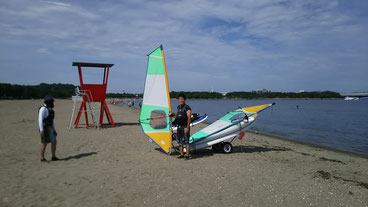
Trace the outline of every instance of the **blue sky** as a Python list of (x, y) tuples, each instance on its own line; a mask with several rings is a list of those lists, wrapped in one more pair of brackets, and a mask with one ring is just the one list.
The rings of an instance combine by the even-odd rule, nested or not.
[[(301, 0), (292, 1), (276, 0), (251, 0), (217, 1), (196, 0), (190, 1), (72, 1), (2, 0), (0, 4), (0, 82), (23, 84), (56, 83), (67, 83), (78, 84), (77, 69), (71, 66), (73, 61), (104, 62), (116, 64), (111, 70), (108, 92), (143, 92), (147, 59), (146, 55), (159, 45), (163, 43), (169, 79), (170, 90), (182, 90), (207, 91), (213, 88), (217, 91), (247, 91), (259, 88), (265, 88), (273, 91), (330, 90), (342, 92), (368, 91), (368, 1), (355, 0), (347, 1), (321, 0), (317, 1)], [(99, 82), (102, 78), (96, 69), (85, 74), (89, 82)]]

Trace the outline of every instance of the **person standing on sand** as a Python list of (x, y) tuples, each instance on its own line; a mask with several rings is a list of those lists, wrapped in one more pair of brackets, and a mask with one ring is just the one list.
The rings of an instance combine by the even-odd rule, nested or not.
[(45, 158), (45, 151), (47, 144), (51, 142), (51, 148), (52, 156), (51, 160), (54, 161), (60, 160), (55, 156), (57, 140), (56, 142), (56, 139), (57, 133), (55, 129), (54, 120), (55, 114), (53, 110), (54, 104), (54, 100), (52, 96), (47, 94), (44, 98), (44, 105), (42, 105), (39, 109), (38, 116), (39, 126), (39, 130), (41, 138), (41, 145), (40, 150), (41, 162), (48, 162)]
[[(189, 138), (190, 134), (191, 114), (191, 109), (185, 102), (187, 97), (183, 94), (179, 94), (178, 97), (179, 104), (177, 107), (177, 112), (172, 112), (167, 115), (172, 116), (176, 115), (175, 116), (175, 120), (173, 123), (174, 126), (177, 126), (177, 137), (179, 141), (180, 156), (177, 158), (181, 158), (190, 159), (191, 157), (190, 153)], [(184, 157), (184, 152), (183, 147), (187, 148), (186, 149), (186, 154)]]

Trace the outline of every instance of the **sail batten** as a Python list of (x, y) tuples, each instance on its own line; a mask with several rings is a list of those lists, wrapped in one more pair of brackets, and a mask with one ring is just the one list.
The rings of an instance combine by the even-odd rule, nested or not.
[(169, 89), (163, 49), (161, 45), (148, 55), (147, 71), (142, 105), (140, 117), (140, 122), (143, 130), (145, 134), (149, 137), (151, 141), (155, 143), (163, 150), (167, 153), (171, 152), (170, 151), (171, 145), (171, 118), (167, 116), (171, 110), (171, 106), (169, 93)]

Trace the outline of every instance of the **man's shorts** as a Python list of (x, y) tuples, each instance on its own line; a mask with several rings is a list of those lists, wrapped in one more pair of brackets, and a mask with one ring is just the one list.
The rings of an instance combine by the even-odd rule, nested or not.
[(179, 143), (179, 146), (181, 146), (185, 147), (189, 145), (189, 141), (190, 133), (189, 131), (188, 136), (185, 136), (185, 133), (186, 127), (182, 126), (178, 126), (177, 129), (177, 139)]
[(56, 142), (56, 139), (54, 135), (54, 130), (51, 128), (47, 129), (46, 129), (44, 133), (44, 136), (41, 136), (41, 143), (46, 144), (52, 142)]

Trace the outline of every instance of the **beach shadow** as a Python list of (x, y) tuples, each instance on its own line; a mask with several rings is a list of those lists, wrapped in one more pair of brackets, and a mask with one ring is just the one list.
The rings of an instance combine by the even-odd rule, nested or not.
[(130, 126), (141, 125), (137, 122), (118, 122), (120, 123), (115, 123), (116, 128), (117, 127), (126, 126)]
[[(137, 122), (127, 122), (121, 123), (123, 122), (117, 122), (119, 123), (115, 123), (115, 127), (114, 127), (110, 124), (106, 123), (102, 124), (101, 128), (103, 129), (107, 129), (112, 128), (124, 126), (130, 126), (141, 125)], [(96, 129), (99, 127), (95, 128), (97, 127), (91, 127), (93, 126), (86, 127), (86, 124), (79, 124), (77, 128), (72, 127), (72, 129)]]
[[(282, 151), (290, 151), (290, 149), (289, 148), (281, 147), (271, 147), (251, 146), (233, 146), (233, 150), (232, 153), (247, 153), (264, 152), (277, 151), (275, 152)], [(215, 152), (211, 149), (207, 148), (203, 149), (196, 150), (191, 153), (192, 159), (195, 159), (209, 157), (213, 156), (215, 153), (218, 154), (224, 154), (224, 152)], [(155, 150), (159, 151), (166, 154), (161, 148), (156, 148)], [(170, 155), (173, 156), (177, 156), (180, 154), (176, 152), (174, 152)]]
[(130, 122), (132, 123), (126, 122), (117, 122), (119, 123), (115, 123), (115, 127), (114, 127), (110, 124), (103, 124), (101, 128), (104, 129), (114, 128), (118, 127), (127, 126), (132, 126), (139, 125), (139, 123), (135, 122)]
[[(200, 158), (213, 156), (214, 152), (210, 149), (199, 149), (201, 150), (196, 150), (192, 152), (191, 153), (192, 159), (195, 159)], [(175, 156), (173, 157), (179, 156), (179, 153), (175, 151), (173, 151), (170, 155), (171, 156)], [(160, 148), (155, 148), (155, 150), (166, 154), (166, 152), (165, 152)]]
[(88, 153), (83, 153), (71, 156), (69, 156), (65, 158), (60, 159), (60, 161), (67, 161), (73, 159), (79, 159), (85, 157), (87, 157), (98, 153), (96, 152), (90, 152)]
[(279, 151), (290, 151), (290, 149), (289, 148), (281, 147), (271, 147), (253, 146), (234, 146), (233, 148), (233, 152), (231, 153), (247, 153), (262, 152)]

